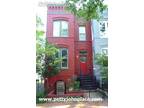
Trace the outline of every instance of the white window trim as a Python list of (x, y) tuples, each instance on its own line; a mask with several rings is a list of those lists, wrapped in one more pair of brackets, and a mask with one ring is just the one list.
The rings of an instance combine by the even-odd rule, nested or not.
[(108, 48), (101, 48), (101, 54), (103, 54), (103, 50), (107, 50), (107, 52), (106, 56), (108, 56)]

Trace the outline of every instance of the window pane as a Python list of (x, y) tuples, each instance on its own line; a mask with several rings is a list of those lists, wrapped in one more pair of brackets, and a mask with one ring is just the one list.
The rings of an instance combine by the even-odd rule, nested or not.
[(60, 21), (54, 21), (53, 26), (53, 36), (58, 37), (60, 36)]
[(108, 26), (108, 22), (106, 21), (101, 21), (99, 24), (100, 32), (101, 37), (102, 36), (106, 36), (106, 34)]
[(79, 33), (84, 33), (85, 35), (85, 27), (79, 27)]
[(68, 22), (64, 21), (61, 21), (61, 36), (68, 36)]
[(81, 41), (85, 41), (86, 39), (86, 35), (84, 34), (79, 34), (79, 40)]
[(67, 57), (67, 49), (62, 49), (62, 57)]
[(62, 48), (61, 51), (61, 56), (62, 60), (61, 65), (62, 68), (67, 68), (68, 66), (68, 49), (64, 48)]
[(105, 24), (106, 23), (102, 22), (100, 24), (100, 30), (101, 32), (105, 32)]
[(102, 49), (102, 53), (106, 55), (108, 55), (108, 50), (106, 49)]
[(85, 27), (81, 27), (83, 26), (79, 27), (79, 40), (81, 41), (85, 41), (86, 39)]
[(78, 53), (81, 55), (87, 55), (87, 51), (86, 50), (82, 50)]
[(86, 62), (86, 57), (80, 57), (80, 61), (82, 62)]
[(65, 68), (67, 67), (67, 59), (68, 58), (62, 60), (62, 67)]

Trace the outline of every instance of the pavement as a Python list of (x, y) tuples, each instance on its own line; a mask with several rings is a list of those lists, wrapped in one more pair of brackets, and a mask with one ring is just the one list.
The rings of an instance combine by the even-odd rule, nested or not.
[[(42, 104), (38, 104), (37, 103), (36, 108), (108, 108), (108, 101), (106, 98), (105, 100), (97, 101), (87, 101), (83, 102), (85, 101), (81, 102), (76, 101), (74, 102), (75, 101), (61, 102), (51, 102)], [(95, 92), (87, 92), (83, 95), (86, 95), (83, 97), (88, 98), (102, 99), (102, 97), (101, 93), (97, 92), (93, 91)]]
[(51, 103), (39, 104), (35, 107), (38, 108), (108, 108), (108, 102), (106, 101), (102, 101), (104, 102), (76, 102), (62, 103), (56, 102), (58, 103), (53, 102), (55, 103)]

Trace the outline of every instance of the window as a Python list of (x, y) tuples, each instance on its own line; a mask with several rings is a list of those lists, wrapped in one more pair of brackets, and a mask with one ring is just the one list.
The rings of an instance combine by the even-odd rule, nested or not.
[(66, 21), (54, 21), (53, 24), (53, 36), (56, 37), (68, 37), (68, 22)]
[(100, 31), (100, 36), (104, 37), (108, 37), (107, 36), (108, 23), (107, 21), (100, 21), (99, 25)]
[(80, 53), (78, 54), (83, 55), (87, 55), (87, 51), (86, 50), (82, 50), (78, 52)]
[(64, 95), (65, 89), (65, 83), (62, 81), (57, 81), (56, 86), (57, 95)]
[(85, 27), (84, 26), (80, 26), (79, 29), (79, 40), (82, 41), (86, 41), (86, 34)]
[(86, 62), (87, 60), (87, 58), (85, 56), (81, 56), (80, 59), (81, 62)]
[(64, 49), (61, 49), (61, 56), (62, 60), (61, 64), (61, 68), (68, 68), (68, 50), (66, 48), (62, 48)]
[(59, 48), (59, 52), (60, 53), (56, 54), (56, 57), (60, 57), (62, 60), (60, 64), (60, 67), (63, 69), (67, 69), (68, 67), (68, 49), (66, 48), (61, 48), (60, 50)]
[(106, 48), (102, 48), (102, 54), (108, 55), (108, 49)]

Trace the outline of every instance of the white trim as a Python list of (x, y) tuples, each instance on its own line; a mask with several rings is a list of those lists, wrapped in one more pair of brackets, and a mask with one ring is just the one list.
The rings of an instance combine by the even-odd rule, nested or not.
[(108, 48), (106, 46), (105, 48), (101, 48), (101, 54), (104, 54), (103, 50), (107, 50), (107, 54), (105, 55), (108, 55)]

